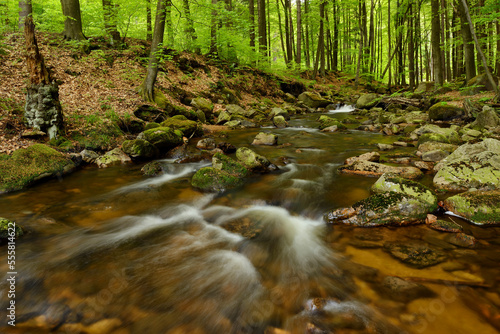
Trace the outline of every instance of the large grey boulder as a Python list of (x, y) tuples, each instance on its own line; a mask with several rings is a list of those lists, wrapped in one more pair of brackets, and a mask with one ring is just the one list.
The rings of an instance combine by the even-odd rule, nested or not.
[(465, 191), (472, 188), (480, 190), (491, 190), (500, 188), (500, 140), (489, 138), (475, 144), (465, 144), (461, 146), (434, 167), (437, 172), (433, 181), (436, 188), (454, 191)]
[(444, 207), (448, 210), (473, 222), (478, 225), (495, 225), (500, 224), (500, 190), (493, 190), (491, 191), (472, 191), (463, 193), (447, 198), (444, 202)]
[(131, 158), (120, 149), (116, 148), (112, 150), (99, 157), (96, 161), (96, 162), (99, 167), (100, 168), (104, 168), (109, 167), (113, 165), (124, 163), (131, 162)]
[(364, 94), (359, 97), (356, 103), (356, 108), (361, 109), (369, 109), (373, 107), (377, 104), (379, 98), (378, 94), (372, 93), (368, 94)]
[(499, 126), (500, 126), (500, 119), (495, 111), (492, 107), (488, 106), (484, 106), (482, 111), (478, 114), (476, 120), (471, 124), (471, 128), (476, 129), (482, 130), (489, 127), (492, 128)]
[(419, 138), (419, 145), (423, 143), (431, 141), (452, 144), (456, 144), (460, 142), (460, 137), (458, 133), (458, 126), (452, 126), (448, 128), (443, 128), (438, 126), (434, 124), (427, 124), (417, 129), (412, 133), (416, 134)]
[(451, 104), (446, 102), (438, 102), (429, 108), (428, 112), (430, 121), (447, 121), (459, 118), (465, 115), (464, 109)]
[(277, 145), (278, 141), (278, 136), (274, 134), (270, 133), (260, 132), (255, 138), (252, 143), (252, 145), (267, 145), (271, 146), (273, 145)]
[(214, 107), (213, 103), (209, 100), (205, 98), (199, 97), (192, 99), (191, 104), (193, 107), (203, 112), (207, 120), (211, 118), (213, 111)]
[(369, 176), (380, 176), (385, 173), (391, 173), (410, 179), (416, 179), (420, 178), (424, 175), (421, 170), (415, 167), (401, 167), (385, 165), (380, 163), (373, 162), (367, 161), (355, 161), (351, 164), (339, 167), (338, 171), (341, 173), (362, 175)]
[(308, 107), (314, 109), (321, 107), (325, 107), (331, 103), (331, 102), (323, 98), (319, 95), (315, 93), (311, 92), (303, 92), (298, 96), (298, 100)]
[(24, 116), (28, 127), (48, 133), (50, 139), (56, 138), (63, 125), (63, 114), (61, 105), (59, 101), (59, 89), (57, 83), (45, 85), (46, 84), (32, 85), (28, 86), (27, 93)]

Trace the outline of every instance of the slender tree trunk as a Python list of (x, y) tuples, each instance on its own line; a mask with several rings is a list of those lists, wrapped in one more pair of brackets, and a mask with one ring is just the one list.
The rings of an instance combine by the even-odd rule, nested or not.
[(318, 44), (313, 75), (313, 78), (315, 78), (318, 72), (318, 64), (319, 68), (320, 75), (325, 75), (325, 70), (324, 65), (325, 67), (324, 48), (324, 21), (325, 5), (325, 1), (321, 0), (319, 5), (320, 17)]
[(30, 0), (20, 0), (19, 3), (19, 10), (20, 8), (19, 15), (19, 21), (18, 26), (21, 31), (24, 27), (25, 18), (32, 14), (32, 1)]
[(173, 25), (171, 11), (172, 13), (172, 0), (166, 0), (166, 9), (165, 7), (166, 14), (165, 19), (167, 35), (167, 47), (169, 48), (173, 48), (174, 46), (174, 40)]
[(283, 34), (282, 24), (280, 7), (279, 2), (279, 0), (276, 0), (276, 5), (278, 17), (278, 21), (280, 38), (281, 45), (284, 59), (285, 63), (288, 67), (288, 62), (289, 62), (288, 58), (288, 54), (285, 45), (285, 40)]
[(186, 26), (185, 33), (191, 44), (195, 53), (199, 54), (202, 52), (198, 44), (197, 46), (197, 36), (196, 31), (194, 27), (194, 23), (192, 18), (189, 4), (189, 0), (183, 0), (183, 5), (184, 11), (186, 18)]
[(356, 72), (355, 81), (355, 89), (359, 88), (358, 87), (359, 81), (360, 71), (363, 55), (364, 36), (365, 36), (363, 29), (367, 27), (362, 24), (362, 10), (361, 1), (365, 1), (364, 0), (360, 0), (359, 5), (359, 38), (358, 55)]
[(337, 2), (332, 3), (333, 11), (333, 15), (334, 29), (333, 36), (332, 57), (332, 70), (337, 72), (338, 68), (338, 64), (339, 42), (339, 30), (338, 26), (339, 22), (338, 10), (338, 6)]
[[(391, 53), (391, 14), (390, 5), (391, 1), (389, 0), (388, 3), (388, 53), (388, 59), (389, 57), (388, 63), (386, 69), (388, 68), (389, 69), (388, 82), (388, 89), (390, 92), (391, 88), (391, 62), (392, 58)], [(381, 74), (381, 78), (382, 80), (385, 74), (385, 71)]]
[(432, 13), (431, 26), (431, 34), (432, 54), (434, 73), (434, 79), (437, 86), (442, 86), (444, 82), (443, 63), (441, 55), (442, 55), (440, 47), (440, 36), (441, 28), (439, 16), (439, 11), (440, 7), (439, 4), (439, 0), (431, 0), (431, 9)]
[[(497, 38), (497, 39), (496, 46), (496, 76), (500, 76), (500, 38)], [(496, 25), (496, 27), (497, 37), (499, 36), (500, 36), (500, 20), (497, 20)]]
[(468, 21), (463, 3), (461, 0), (458, 0), (457, 7), (461, 22), (461, 32), (463, 41), (464, 57), (464, 62), (467, 82), (471, 79), (476, 76), (476, 69), (474, 47), (474, 43), (473, 38), (471, 32), (472, 31)]
[(310, 68), (311, 67), (310, 46), (310, 19), (309, 14), (310, 16), (309, 9), (309, 0), (305, 0), (304, 3), (304, 8), (306, 17), (305, 34), (305, 45), (306, 55), (305, 53), (306, 59), (306, 68)]
[(301, 50), (302, 28), (301, 7), (301, 0), (296, 0), (296, 10), (297, 20), (296, 18), (297, 24), (297, 28), (296, 41), (297, 39), (296, 45), (297, 49), (296, 50), (296, 56), (295, 61), (297, 65), (297, 68), (300, 69), (301, 65), (301, 56), (302, 48)]
[(65, 22), (65, 26), (63, 34), (65, 39), (76, 40), (83, 40), (87, 38), (83, 35), (80, 5), (79, 0), (61, 0), (62, 8), (63, 15), (66, 17)]
[(152, 40), (153, 33), (152, 26), (152, 21), (151, 4), (151, 0), (146, 0), (146, 13), (147, 25), (147, 29), (146, 40), (151, 42)]
[(166, 4), (167, 0), (158, 0), (153, 36), (147, 72), (145, 80), (139, 88), (139, 93), (144, 100), (151, 102), (158, 102), (158, 95), (153, 88), (156, 81), (158, 70), (159, 54), (159, 46), (163, 41), (164, 37), (166, 13)]
[(218, 20), (217, 5), (217, 0), (211, 0), (212, 5), (211, 20), (211, 30), (210, 37), (211, 35), (210, 41), (209, 54), (212, 56), (217, 57), (218, 55), (217, 40), (217, 24)]
[(257, 0), (258, 2), (258, 23), (259, 45), (259, 49), (266, 58), (267, 56), (267, 36), (266, 13), (266, 1), (264, 0)]
[(249, 35), (250, 39), (250, 45), (253, 51), (254, 50), (255, 52), (255, 7), (254, 0), (249, 0), (249, 11), (250, 31)]
[(267, 10), (266, 8), (267, 14), (267, 55), (268, 59), (271, 59), (271, 29), (270, 25), (271, 21), (270, 16), (270, 0), (267, 0)]
[[(284, 9), (285, 29), (285, 37), (286, 55), (285, 59), (287, 67), (290, 67), (290, 65), (293, 59), (292, 54), (291, 36), (289, 20), (289, 12), (288, 7), (290, 4), (290, 0), (281, 0), (281, 3)], [(279, 13), (279, 9), (278, 7), (278, 11)]]
[(121, 38), (119, 31), (117, 29), (117, 18), (116, 20), (117, 5), (113, 5), (112, 0), (102, 0), (103, 7), (104, 19), (105, 30), (111, 37), (111, 45), (115, 45), (115, 43), (119, 42)]
[(415, 17), (414, 14), (414, 6), (409, 2), (410, 10), (409, 8), (408, 29), (408, 55), (409, 77), (409, 86), (412, 91), (415, 87), (416, 82), (415, 77), (415, 64), (414, 35), (414, 29), (413, 31)]

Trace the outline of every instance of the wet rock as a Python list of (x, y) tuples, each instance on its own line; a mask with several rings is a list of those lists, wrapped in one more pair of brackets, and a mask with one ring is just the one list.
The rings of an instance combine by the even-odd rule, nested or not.
[(393, 174), (388, 173), (383, 175), (371, 186), (371, 191), (374, 193), (382, 193), (393, 192), (413, 197), (423, 202), (428, 206), (427, 211), (429, 212), (434, 211), (437, 207), (437, 198), (434, 192), (427, 187), (417, 182), (403, 178)]
[(334, 126), (330, 126), (321, 130), (321, 132), (337, 132), (339, 129), (337, 125), (332, 125)]
[(200, 140), (199, 140), (196, 146), (198, 148), (204, 150), (210, 150), (215, 148), (216, 147), (216, 143), (214, 139), (212, 138), (205, 138)]
[(430, 141), (428, 141), (423, 143), (418, 146), (418, 151), (422, 154), (428, 152), (437, 150), (441, 150), (450, 154), (455, 150), (459, 147), (458, 146), (453, 144), (449, 144), (440, 142)]
[(446, 260), (446, 255), (442, 252), (429, 247), (423, 244), (407, 243), (386, 243), (384, 247), (392, 256), (407, 264), (420, 269), (438, 264)]
[[(479, 74), (467, 82), (467, 87), (464, 91), (463, 89), (462, 95), (474, 95), (487, 91), (494, 91), (494, 87), (491, 84), (486, 73), (481, 73), (483, 74)], [(497, 81), (498, 83), (498, 78)]]
[(278, 136), (275, 135), (271, 133), (268, 133), (260, 132), (255, 138), (252, 143), (252, 145), (269, 145), (267, 146), (277, 145), (278, 141)]
[(112, 150), (99, 157), (96, 161), (97, 165), (101, 168), (105, 168), (109, 167), (113, 165), (124, 163), (131, 162), (131, 158), (120, 149), (116, 148)]
[(427, 226), (432, 229), (439, 231), (445, 232), (458, 233), (462, 231), (464, 229), (458, 224), (450, 221), (438, 220), (436, 216), (433, 216), (435, 218), (433, 219), (429, 219), (429, 216), (432, 216), (432, 215), (428, 215), (428, 218), (426, 221)]
[(367, 161), (356, 161), (351, 164), (342, 166), (338, 170), (339, 172), (349, 174), (354, 174), (370, 176), (380, 176), (385, 173), (392, 173), (410, 179), (417, 179), (423, 176), (423, 173), (418, 168), (414, 167), (399, 167), (384, 165), (384, 164)]
[(271, 118), (273, 118), (277, 116), (280, 116), (284, 117), (285, 120), (289, 120), (290, 118), (288, 111), (284, 110), (285, 109), (274, 107), (276, 108), (272, 108), (270, 113), (269, 116)]
[(433, 124), (429, 124), (417, 129), (413, 132), (419, 136), (418, 143), (420, 145), (426, 142), (437, 142), (451, 144), (456, 144), (460, 142), (460, 138), (458, 132), (458, 127), (454, 126), (447, 128), (442, 128)]
[(214, 107), (213, 103), (209, 100), (205, 98), (199, 97), (192, 99), (191, 104), (193, 107), (203, 112), (207, 120), (211, 119)]
[(331, 103), (327, 100), (323, 98), (319, 95), (315, 93), (311, 92), (303, 92), (298, 96), (298, 100), (302, 102), (304, 105), (310, 108), (315, 109), (321, 107), (325, 107)]
[(137, 138), (146, 140), (153, 145), (161, 152), (171, 149), (183, 143), (182, 136), (182, 132), (178, 130), (173, 130), (168, 127), (158, 127), (153, 129), (147, 130), (141, 133)]
[(336, 119), (323, 115), (321, 116), (320, 116), (318, 120), (320, 124), (319, 127), (320, 130), (333, 126), (337, 126), (338, 129), (347, 129), (347, 127)]
[(193, 176), (191, 182), (192, 186), (196, 188), (200, 189), (204, 191), (216, 192), (220, 192), (237, 187), (243, 184), (243, 180), (239, 177), (230, 174), (224, 171), (217, 169), (213, 167), (204, 167), (197, 171)]
[(161, 127), (167, 127), (173, 130), (180, 130), (184, 136), (189, 137), (196, 136), (194, 137), (199, 137), (203, 135), (203, 129), (199, 123), (191, 120), (188, 120), (185, 116), (181, 115), (177, 115), (172, 117), (171, 117), (161, 123)]
[(230, 115), (234, 115), (239, 116), (246, 118), (252, 118), (257, 115), (257, 111), (254, 109), (250, 109), (246, 110), (239, 106), (240, 105), (232, 104), (228, 104), (230, 105), (226, 105), (226, 110)]
[(431, 92), (434, 90), (435, 86), (435, 82), (431, 81), (429, 82), (420, 82), (418, 86), (413, 92), (419, 94)]
[(393, 192), (386, 192), (388, 193), (375, 194), (363, 200), (357, 202), (352, 207), (339, 209), (332, 211), (325, 215), (325, 219), (328, 223), (337, 224), (344, 224), (362, 227), (385, 226), (390, 225), (399, 226), (403, 225), (423, 223), (429, 210), (429, 205), (418, 199), (412, 196), (402, 194)]
[(421, 169), (419, 170), (429, 171), (433, 170), (434, 166), (434, 163), (430, 162), (418, 161), (414, 161), (413, 164), (415, 167)]
[(159, 154), (158, 149), (146, 140), (138, 139), (133, 140), (127, 140), (122, 143), (122, 149), (124, 153), (128, 155), (132, 158), (139, 159), (148, 159), (153, 158)]
[[(19, 225), (14, 222), (9, 220), (5, 218), (0, 218), (0, 244), (5, 243), (7, 243), (9, 238), (13, 238), (16, 239), (24, 235), (24, 229)], [(11, 228), (10, 232), (9, 228)]]
[(79, 154), (81, 155), (84, 162), (87, 163), (91, 164), (95, 163), (99, 156), (96, 152), (89, 150), (85, 149)]
[(406, 281), (400, 278), (391, 276), (388, 276), (383, 279), (381, 288), (381, 292), (388, 296), (390, 299), (406, 303), (419, 298), (430, 298), (435, 296), (435, 293), (424, 285)]
[(389, 144), (378, 143), (377, 145), (378, 149), (382, 151), (386, 151), (393, 150), (394, 148), (394, 146)]
[(269, 160), (265, 157), (256, 153), (251, 149), (244, 147), (240, 147), (242, 148), (237, 149), (236, 154), (238, 161), (242, 163), (245, 167), (251, 170), (258, 171), (267, 171), (271, 164)]
[(244, 177), (248, 174), (248, 170), (240, 163), (221, 153), (215, 153), (212, 159), (212, 167), (226, 172), (232, 175), (240, 177)]
[(168, 116), (166, 113), (161, 110), (156, 108), (149, 105), (141, 105), (134, 111), (134, 115), (138, 118), (147, 122), (155, 122), (160, 123), (165, 120)]
[(283, 116), (275, 116), (273, 119), (273, 123), (275, 127), (280, 128), (286, 128), (288, 124)]
[(440, 150), (433, 150), (435, 151), (431, 151), (423, 153), (421, 158), (422, 158), (423, 161), (430, 162), (438, 162), (442, 160), (447, 157), (450, 153), (446, 151)]
[(370, 153), (365, 153), (358, 156), (352, 157), (349, 158), (345, 160), (344, 164), (348, 165), (353, 163), (356, 161), (363, 161), (378, 162), (380, 158), (380, 154), (377, 152), (368, 152)]
[(459, 118), (465, 115), (465, 111), (461, 108), (446, 102), (438, 102), (429, 108), (428, 112), (430, 121), (436, 121), (438, 120), (443, 121), (447, 121)]
[(356, 103), (356, 108), (361, 109), (369, 109), (375, 106), (379, 100), (379, 98), (378, 94), (371, 93), (369, 94), (364, 94), (359, 97)]
[(217, 144), (217, 148), (223, 151), (223, 153), (228, 154), (236, 152), (236, 147), (233, 145), (227, 142), (220, 142)]
[(151, 177), (156, 176), (163, 174), (163, 168), (162, 164), (158, 161), (153, 161), (143, 166), (141, 169), (142, 174), (145, 176)]
[(458, 233), (451, 235), (446, 238), (447, 241), (452, 244), (463, 248), (475, 248), (477, 241), (473, 236), (463, 233)]
[(482, 130), (486, 128), (493, 128), (499, 126), (500, 126), (500, 118), (499, 118), (497, 113), (496, 112), (492, 107), (488, 106), (484, 106), (482, 111), (478, 114), (475, 121), (471, 124), (471, 128), (475, 129)]
[(433, 181), (436, 188), (454, 191), (465, 191), (472, 188), (480, 190), (490, 190), (500, 188), (500, 141), (494, 139), (488, 138), (479, 143), (473, 144), (464, 144), (443, 160), (434, 168), (437, 172)]
[(479, 225), (489, 225), (500, 224), (500, 190), (495, 190), (493, 191), (471, 191), (463, 193), (447, 198), (444, 202), (444, 206), (446, 209)]
[[(167, 153), (166, 157), (171, 159), (175, 159), (179, 162), (192, 162), (204, 160), (202, 158), (208, 154), (205, 154), (208, 151), (203, 151), (201, 152), (186, 144), (181, 144), (183, 145), (178, 146), (171, 150)], [(210, 157), (211, 160), (211, 154)]]

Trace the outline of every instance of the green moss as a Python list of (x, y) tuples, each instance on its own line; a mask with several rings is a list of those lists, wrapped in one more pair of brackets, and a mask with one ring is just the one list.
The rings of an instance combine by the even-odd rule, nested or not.
[(160, 161), (153, 161), (147, 164), (142, 167), (141, 171), (143, 174), (144, 175), (149, 177), (156, 176), (163, 173), (163, 167)]
[(9, 234), (9, 227), (12, 228), (14, 224), (15, 239), (16, 238), (17, 238), (23, 235), (24, 235), (24, 231), (22, 227), (19, 225), (5, 218), (0, 218), (0, 241), (7, 241), (9, 237), (13, 237)]
[(156, 123), (147, 123), (145, 126), (144, 130), (147, 130), (157, 128), (161, 126), (160, 124)]
[(495, 190), (493, 191), (482, 192), (476, 191), (472, 192), (468, 192), (453, 196), (445, 200), (445, 205), (452, 208), (452, 211), (479, 224), (496, 224), (500, 223), (500, 190)]
[(192, 186), (200, 189), (206, 191), (222, 192), (228, 189), (234, 188), (243, 184), (243, 180), (240, 178), (230, 174), (224, 171), (211, 167), (204, 167), (197, 171), (193, 176), (191, 182)]
[(376, 212), (385, 210), (388, 207), (404, 199), (405, 195), (399, 193), (393, 192), (386, 192), (388, 193), (375, 194), (367, 198), (357, 202), (353, 206), (354, 209), (363, 208), (367, 210), (375, 211)]
[(128, 155), (133, 158), (151, 158), (157, 155), (158, 151), (154, 145), (147, 141), (142, 139), (136, 139), (134, 140), (127, 140), (122, 143), (122, 148), (124, 152)]
[(174, 130), (180, 130), (184, 136), (189, 137), (194, 134), (194, 136), (199, 137), (203, 135), (203, 131), (201, 126), (197, 122), (189, 120), (183, 115), (177, 115), (168, 119), (161, 123), (161, 127), (168, 127)]
[(319, 129), (322, 130), (328, 127), (336, 125), (338, 128), (339, 129), (346, 129), (347, 127), (336, 119), (323, 115), (318, 119), (318, 120), (320, 124)]
[(74, 167), (74, 163), (59, 152), (47, 146), (40, 144), (36, 144), (29, 147), (15, 151), (9, 159), (0, 160), (0, 192), (4, 192), (22, 189), (36, 181), (46, 177), (58, 175)]
[(248, 169), (241, 164), (235, 161), (229, 157), (223, 154), (218, 152), (213, 157), (212, 162), (212, 166), (217, 169), (224, 171), (232, 175), (240, 177), (245, 177), (249, 173)]
[(148, 130), (142, 132), (143, 138), (140, 139), (145, 139), (159, 149), (159, 150), (170, 149), (182, 144), (182, 133), (178, 130), (175, 131), (168, 127), (160, 127)]

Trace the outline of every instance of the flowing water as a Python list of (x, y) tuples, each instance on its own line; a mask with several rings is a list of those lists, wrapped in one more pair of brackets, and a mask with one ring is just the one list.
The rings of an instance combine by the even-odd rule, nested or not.
[[(376, 178), (340, 175), (336, 171), (345, 158), (374, 150), (376, 143), (391, 143), (395, 138), (352, 130), (348, 133), (323, 133), (316, 130), (318, 114), (294, 118), (287, 129), (263, 129), (279, 135), (279, 147), (252, 147), (274, 162), (285, 162), (276, 173), (252, 176), (243, 187), (217, 195), (199, 192), (190, 186), (190, 177), (209, 162), (179, 164), (164, 159), (165, 175), (152, 178), (141, 177), (140, 165), (126, 165), (103, 169), (88, 167), (63, 178), (0, 197), (0, 215), (22, 224), (30, 233), (16, 241), (16, 327), (8, 326), (4, 316), (0, 329), (6, 333), (287, 333), (497, 333), (500, 283), (500, 229), (480, 228), (455, 219), (480, 241), (476, 249), (459, 248), (449, 243), (447, 234), (428, 229), (425, 225), (395, 228), (357, 228), (345, 226), (326, 226), (322, 215), (329, 210), (350, 205), (369, 196), (369, 189)], [(442, 264), (424, 269), (416, 269), (403, 264), (384, 251), (384, 244), (401, 241), (425, 244), (445, 251), (449, 258)], [(403, 302), (380, 287), (386, 275), (417, 279), (433, 291), (435, 296)], [(238, 146), (249, 146), (259, 129), (231, 131), (224, 140)], [(2, 309), (6, 311), (8, 286), (6, 274), (0, 286)], [(1, 247), (0, 268), (2, 273), (8, 273), (6, 245)], [(344, 118), (349, 108), (330, 112), (331, 117)], [(432, 178), (428, 175), (422, 182), (430, 184)], [(399, 152), (410, 153), (415, 149), (405, 148)]]

